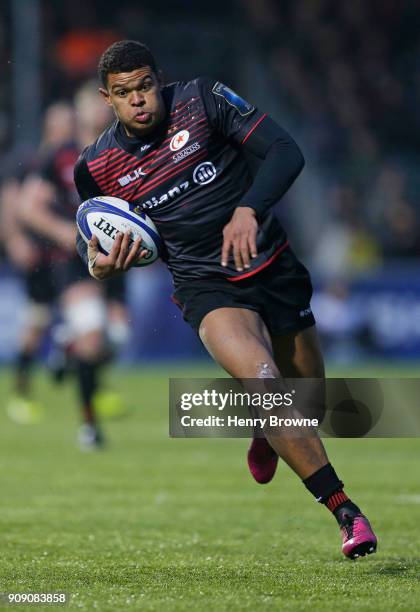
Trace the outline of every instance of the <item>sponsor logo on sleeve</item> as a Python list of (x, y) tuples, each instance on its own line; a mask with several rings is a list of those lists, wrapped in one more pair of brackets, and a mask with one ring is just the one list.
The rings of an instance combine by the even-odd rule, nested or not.
[(231, 106), (236, 109), (239, 114), (243, 117), (245, 117), (255, 111), (255, 107), (246, 101), (237, 94), (231, 89), (222, 83), (216, 82), (212, 89), (213, 94), (221, 97)]

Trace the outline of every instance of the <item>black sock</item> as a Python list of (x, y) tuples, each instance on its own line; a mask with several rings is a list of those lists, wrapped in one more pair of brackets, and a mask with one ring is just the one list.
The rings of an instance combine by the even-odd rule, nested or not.
[(94, 424), (96, 420), (93, 405), (93, 396), (98, 386), (98, 376), (100, 364), (96, 361), (90, 361), (77, 359), (76, 362), (76, 373), (79, 386), (80, 399), (82, 403), (83, 417), (85, 422)]
[(343, 490), (344, 484), (338, 477), (332, 465), (328, 463), (303, 481), (306, 487), (320, 503), (324, 504), (334, 515), (339, 523), (342, 521), (345, 514), (356, 514), (360, 513), (360, 509), (347, 497)]
[(30, 374), (34, 360), (34, 356), (32, 352), (22, 351), (18, 354), (15, 366), (16, 372), (16, 391), (23, 395), (27, 395), (29, 390), (29, 380)]

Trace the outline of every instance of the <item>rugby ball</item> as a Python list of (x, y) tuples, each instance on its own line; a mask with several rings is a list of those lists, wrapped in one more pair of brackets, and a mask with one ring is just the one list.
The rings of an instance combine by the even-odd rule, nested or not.
[(143, 212), (135, 213), (128, 202), (119, 198), (108, 196), (98, 196), (85, 201), (79, 206), (76, 216), (77, 225), (83, 239), (88, 242), (95, 234), (98, 238), (101, 252), (108, 255), (119, 232), (131, 232), (132, 241), (140, 237), (142, 241), (142, 248), (147, 250), (147, 254), (134, 265), (141, 268), (155, 262), (159, 256), (161, 248), (161, 239), (152, 220)]

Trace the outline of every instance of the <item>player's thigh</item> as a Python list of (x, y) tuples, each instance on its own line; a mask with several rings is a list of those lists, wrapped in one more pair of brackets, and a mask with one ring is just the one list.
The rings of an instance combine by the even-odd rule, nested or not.
[(282, 336), (275, 336), (271, 338), (272, 342), (274, 358), (276, 364), (282, 376), (290, 378), (324, 378), (325, 374), (324, 363), (316, 328), (317, 327), (314, 326), (298, 331)]
[(210, 354), (231, 376), (241, 378), (256, 378), (265, 373), (270, 373), (272, 377), (279, 375), (274, 361), (269, 334), (265, 325), (258, 313), (244, 308), (231, 308), (225, 307), (211, 311), (204, 317), (199, 329), (199, 335), (204, 345)]

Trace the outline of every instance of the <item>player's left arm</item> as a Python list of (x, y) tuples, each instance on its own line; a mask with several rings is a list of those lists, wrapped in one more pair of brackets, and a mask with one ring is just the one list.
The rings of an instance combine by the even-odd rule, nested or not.
[(291, 136), (274, 121), (223, 84), (204, 78), (200, 82), (207, 113), (211, 123), (222, 135), (232, 140), (247, 151), (263, 160), (250, 189), (245, 193), (234, 212), (231, 221), (225, 226), (221, 262), (225, 266), (232, 251), (237, 271), (250, 267), (250, 258), (257, 255), (256, 241), (258, 222), (266, 213), (284, 194), (292, 184), (304, 166), (304, 158), (299, 148)]
[(241, 143), (245, 149), (263, 160), (258, 170), (251, 187), (244, 195), (234, 212), (231, 221), (224, 227), (224, 241), (222, 251), (222, 265), (227, 265), (228, 254), (232, 249), (237, 270), (250, 267), (250, 257), (257, 256), (256, 239), (258, 227), (258, 221), (286, 192), (300, 173), (304, 165), (304, 158), (298, 146), (290, 135), (269, 117), (264, 115), (257, 119), (255, 125), (250, 130)]

